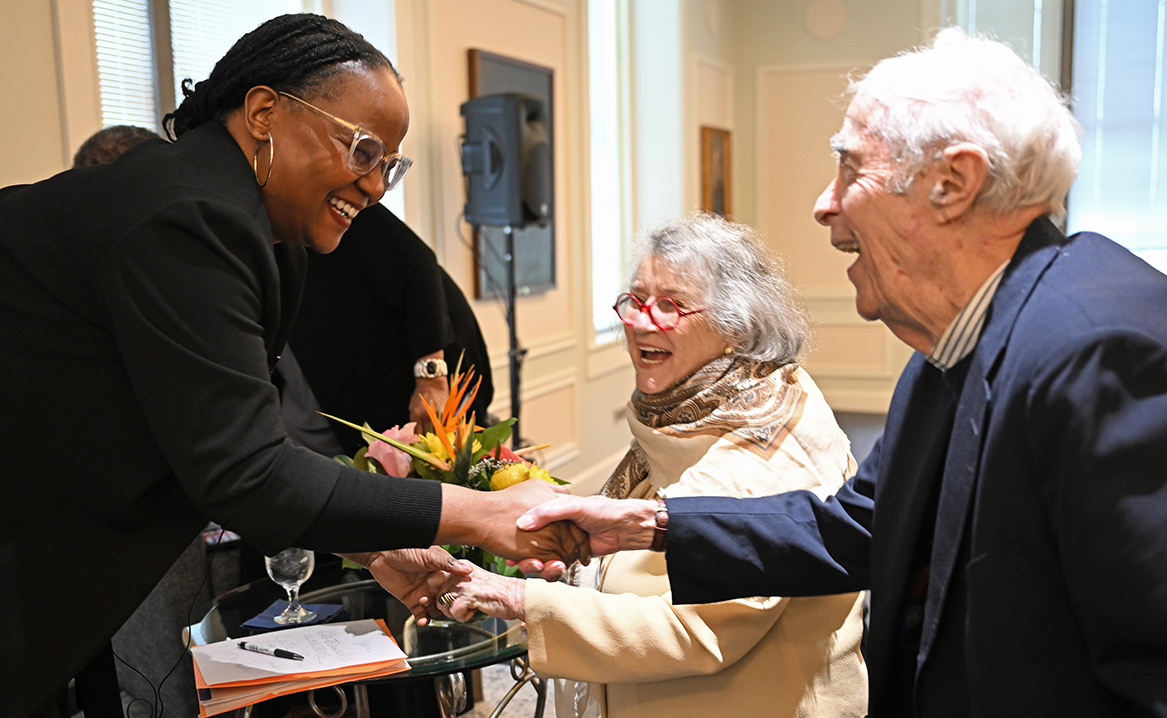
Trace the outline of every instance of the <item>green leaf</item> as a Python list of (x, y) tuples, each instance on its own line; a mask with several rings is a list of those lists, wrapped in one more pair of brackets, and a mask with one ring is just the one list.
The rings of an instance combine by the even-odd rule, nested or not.
[(483, 568), (493, 568), (496, 573), (503, 576), (521, 578), (523, 575), (517, 566), (508, 566), (504, 558), (488, 552), (484, 552), (483, 561)]
[(454, 461), (453, 473), (456, 478), (458, 483), (464, 486), (469, 485), (469, 478), (470, 468), (473, 462), (472, 458), (473, 442), (474, 437), (472, 435), (458, 451)]
[(413, 468), (421, 478), (429, 480), (440, 481), (445, 481), (444, 475), (449, 472), (444, 472), (422, 461), (413, 461)]
[(426, 452), (371, 430), (368, 425), (360, 426), (323, 412), (317, 412), (321, 415), (359, 431), (367, 437), (371, 437), (387, 443), (413, 457), (443, 470), (450, 470), (449, 466), (439, 459)]
[(353, 463), (354, 467), (367, 472), (384, 474), (387, 473), (379, 469), (379, 465), (373, 460), (367, 457), (367, 453), (368, 447), (362, 447), (354, 454)]
[(482, 447), (473, 455), (472, 459), (475, 464), (488, 453), (506, 441), (511, 436), (511, 426), (515, 423), (516, 419), (512, 417), (498, 423), (477, 434), (476, 438)]

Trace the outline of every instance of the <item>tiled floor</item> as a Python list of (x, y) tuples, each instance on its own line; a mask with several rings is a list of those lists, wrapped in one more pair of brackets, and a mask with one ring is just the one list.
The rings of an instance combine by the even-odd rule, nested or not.
[[(486, 698), (474, 706), (472, 710), (464, 714), (462, 718), (488, 718), (495, 707), (515, 683), (511, 675), (509, 664), (500, 664), (483, 669), (483, 691)], [(532, 718), (535, 714), (537, 695), (535, 689), (529, 684), (523, 686), (501, 714), (501, 718)], [(555, 718), (555, 712), (550, 689), (544, 713), (544, 718)]]

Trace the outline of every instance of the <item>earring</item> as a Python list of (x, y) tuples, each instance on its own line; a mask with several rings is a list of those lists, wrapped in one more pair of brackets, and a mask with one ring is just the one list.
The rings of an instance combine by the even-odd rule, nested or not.
[(259, 179), (258, 162), (258, 156), (260, 144), (258, 141), (253, 156), (253, 170), (255, 174), (258, 186), (262, 188), (266, 186), (270, 178), (274, 161), (274, 135), (269, 135), (268, 141), (269, 147), (269, 164), (266, 176), (261, 183)]
[(730, 346), (726, 346), (723, 352), (724, 355), (729, 355), (733, 353), (733, 348)]

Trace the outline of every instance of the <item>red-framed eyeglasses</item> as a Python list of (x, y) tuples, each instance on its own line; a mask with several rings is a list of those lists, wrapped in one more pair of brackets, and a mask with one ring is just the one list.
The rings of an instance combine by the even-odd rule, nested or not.
[(683, 317), (702, 312), (705, 309), (684, 310), (670, 297), (655, 297), (644, 303), (636, 296), (626, 293), (617, 296), (613, 309), (624, 324), (632, 327), (635, 318), (634, 312), (647, 313), (650, 320), (655, 326), (664, 331), (674, 329)]

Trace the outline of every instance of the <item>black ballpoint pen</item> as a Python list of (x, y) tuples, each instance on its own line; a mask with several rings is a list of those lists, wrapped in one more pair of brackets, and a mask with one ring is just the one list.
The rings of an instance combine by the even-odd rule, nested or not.
[(239, 641), (238, 646), (242, 649), (286, 659), (299, 660), (304, 660), (304, 657), (293, 652), (277, 648), (273, 648), (243, 641)]

